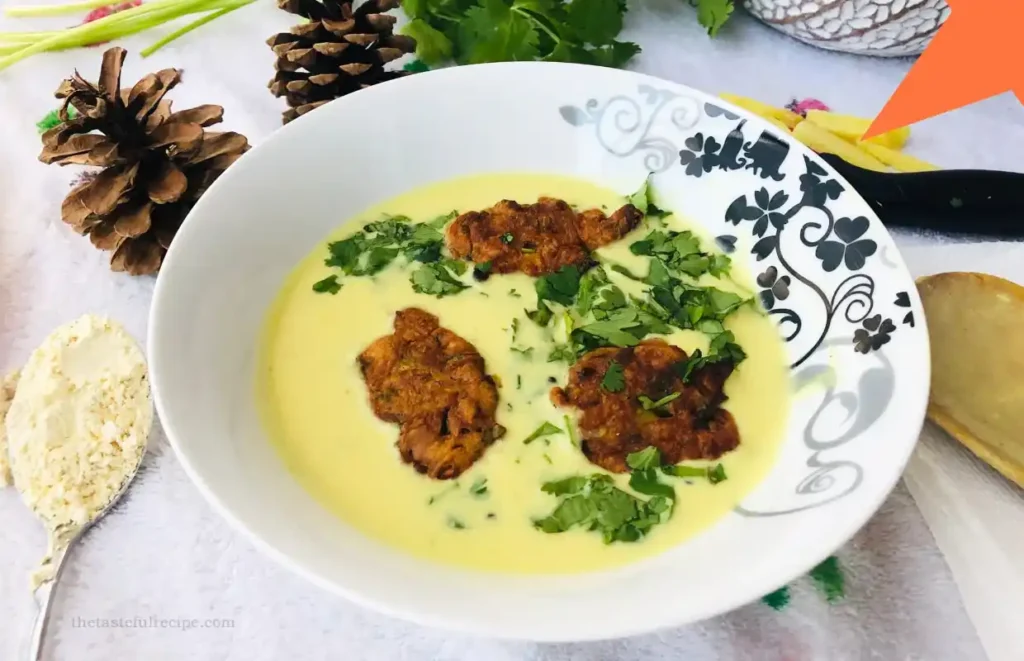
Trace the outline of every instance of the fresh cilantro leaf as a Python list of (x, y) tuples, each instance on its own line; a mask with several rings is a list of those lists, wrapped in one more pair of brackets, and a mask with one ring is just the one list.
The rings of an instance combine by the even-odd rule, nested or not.
[(627, 198), (627, 202), (637, 208), (641, 213), (646, 215), (651, 204), (650, 198), (651, 194), (650, 185), (650, 175), (648, 175), (640, 189)]
[(567, 414), (563, 418), (566, 429), (569, 436), (571, 445), (578, 448), (580, 447), (580, 444), (576, 434), (575, 427)]
[(509, 297), (514, 298), (521, 298), (521, 294), (518, 293), (516, 289), (512, 288), (514, 289), (510, 289), (508, 293)]
[(697, 370), (705, 364), (706, 360), (700, 349), (696, 349), (687, 359), (676, 364), (673, 368), (684, 383), (688, 383), (694, 371)]
[(713, 466), (703, 467), (680, 465), (671, 465), (662, 467), (662, 472), (667, 475), (684, 478), (705, 478), (713, 485), (721, 482), (727, 479), (723, 463), (718, 463)]
[(706, 28), (708, 34), (712, 37), (716, 36), (720, 29), (730, 18), (735, 8), (734, 0), (697, 0), (698, 17), (698, 21), (702, 26)]
[(451, 516), (447, 520), (448, 527), (457, 530), (464, 530), (467, 526), (461, 520), (455, 517)]
[(560, 344), (554, 346), (548, 356), (547, 362), (565, 362), (571, 365), (575, 363), (579, 354), (579, 350), (574, 346), (569, 344)]
[(657, 476), (657, 471), (653, 468), (641, 470), (634, 470), (630, 477), (629, 486), (635, 491), (642, 494), (652, 496), (660, 496), (669, 500), (675, 500), (675, 490), (671, 485), (660, 482)]
[(458, 216), (458, 212), (454, 210), (446, 214), (438, 217), (430, 221), (425, 222), (424, 225), (436, 230), (441, 230), (452, 220)]
[(600, 384), (603, 389), (609, 392), (616, 393), (621, 392), (625, 387), (625, 383), (624, 370), (622, 365), (615, 361), (611, 361), (604, 375)]
[(554, 495), (569, 495), (579, 493), (587, 486), (590, 481), (587, 477), (579, 476), (574, 476), (560, 480), (548, 482), (542, 485), (542, 491)]
[(610, 43), (621, 30), (623, 25), (623, 15), (626, 9), (625, 3), (618, 0), (572, 0), (568, 7), (568, 18), (569, 24), (583, 41), (598, 46)]
[[(658, 483), (657, 476), (644, 476), (641, 480), (641, 486), (660, 493), (644, 501), (616, 487), (608, 475), (595, 474), (587, 477), (575, 476), (543, 485), (542, 490), (562, 499), (550, 515), (534, 522), (538, 529), (547, 533), (560, 533), (577, 526), (600, 532), (605, 543), (622, 542), (633, 542), (642, 538), (653, 526), (665, 521), (671, 512), (671, 499), (664, 494), (671, 492), (672, 499), (675, 492), (670, 486)], [(651, 484), (644, 483), (643, 479), (649, 479)]]
[(637, 397), (643, 409), (644, 410), (648, 411), (660, 409), (666, 406), (673, 401), (681, 396), (681, 392), (674, 392), (657, 400), (653, 400), (647, 396), (642, 394)]
[(312, 288), (314, 292), (335, 294), (341, 289), (341, 285), (338, 282), (337, 275), (331, 275), (313, 284)]
[(539, 34), (534, 22), (521, 13), (512, 11), (512, 7), (501, 0), (480, 0), (479, 4), (469, 8), (459, 26), (458, 39), (460, 63), (469, 64), (491, 62), (533, 60), (539, 57), (538, 44)]
[(340, 241), (329, 243), (328, 248), (330, 255), (325, 261), (325, 265), (332, 267), (337, 267), (342, 269), (345, 274), (352, 274), (356, 267), (364, 246), (364, 237), (360, 234), (345, 239)]
[(540, 438), (560, 433), (563, 433), (561, 429), (554, 425), (548, 422), (544, 422), (522, 442), (525, 446)]
[(514, 242), (514, 236), (511, 232), (507, 232), (501, 236), (500, 239), (504, 244), (508, 245)]
[(414, 292), (432, 295), (438, 298), (459, 293), (468, 287), (453, 276), (444, 262), (429, 264), (424, 264), (411, 274), (410, 279)]
[(526, 313), (528, 318), (540, 326), (547, 326), (553, 315), (552, 310), (542, 301), (540, 301), (536, 310), (532, 311), (527, 310)]
[(554, 273), (543, 276), (535, 281), (535, 287), (539, 302), (549, 300), (567, 306), (571, 306), (580, 286), (580, 271), (575, 265), (566, 265), (561, 267)]
[(650, 468), (658, 468), (661, 464), (661, 459), (660, 452), (655, 446), (649, 446), (643, 450), (627, 454), (626, 461), (628, 467), (633, 470), (642, 470)]
[(583, 55), (578, 57), (579, 62), (614, 68), (621, 68), (636, 55), (641, 52), (641, 47), (632, 42), (614, 41), (607, 45), (585, 50)]
[(467, 264), (465, 261), (453, 259), (446, 259), (442, 261), (443, 266), (456, 275), (461, 276), (467, 271)]
[(375, 247), (367, 255), (364, 266), (355, 273), (358, 275), (373, 275), (381, 271), (393, 262), (400, 252), (397, 248)]
[[(416, 40), (416, 56), (427, 65), (436, 65), (451, 59), (454, 46), (451, 40), (442, 32), (430, 25), (427, 21), (420, 18), (414, 18), (402, 28), (401, 33)], [(402, 5), (408, 6), (408, 1)]]
[(487, 479), (484, 477), (480, 477), (475, 480), (469, 488), (470, 495), (477, 497), (483, 497), (488, 493)]

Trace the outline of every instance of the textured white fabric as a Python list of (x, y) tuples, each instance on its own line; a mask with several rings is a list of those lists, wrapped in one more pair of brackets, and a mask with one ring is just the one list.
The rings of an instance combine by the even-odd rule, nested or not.
[[(941, 553), (907, 490), (899, 487), (876, 517), (838, 554), (847, 574), (847, 600), (828, 606), (807, 578), (794, 585), (792, 606), (778, 613), (758, 602), (709, 622), (635, 639), (595, 644), (547, 646), (476, 639), (410, 625), (369, 612), (318, 590), (264, 558), (210, 510), (184, 475), (157, 426), (143, 475), (123, 507), (91, 533), (73, 560), (57, 604), (50, 658), (77, 661), (139, 660), (268, 661), (283, 659), (332, 659), (386, 661), (397, 659), (594, 661), (664, 659), (786, 661), (885, 659), (972, 660), (987, 656)], [(108, 313), (122, 322), (137, 338), (144, 338), (152, 281), (108, 273), (104, 257), (59, 221), (59, 203), (74, 172), (37, 163), (39, 145), (33, 124), (54, 106), (52, 91), (76, 66), (89, 79), (98, 73), (99, 48), (38, 56), (0, 75), (0, 371), (16, 367), (52, 328), (85, 312)], [(693, 10), (681, 0), (645, 0), (632, 3), (625, 34), (645, 47), (633, 68), (712, 91), (730, 91), (781, 104), (793, 97), (815, 96), (846, 112), (869, 115), (877, 111), (907, 70), (908, 62), (871, 60), (814, 51), (744, 18), (711, 43), (695, 24)], [(279, 125), (280, 103), (265, 91), (274, 60), (263, 39), (293, 22), (269, 2), (261, 2), (206, 26), (144, 61), (134, 53), (163, 34), (159, 31), (122, 42), (131, 52), (125, 71), (126, 82), (167, 65), (184, 69), (184, 83), (171, 94), (178, 108), (214, 102), (226, 107), (226, 129), (241, 131), (257, 144)], [(913, 153), (949, 166), (1014, 168), (1024, 145), (1024, 112), (1012, 97), (1004, 96), (914, 127)], [(26, 576), (44, 550), (45, 535), (11, 490), (0, 492), (0, 659), (16, 661), (34, 615)], [(89, 628), (75, 625), (85, 619), (234, 619), (233, 628), (187, 630), (153, 627)], [(966, 534), (925, 489), (915, 489), (944, 544)], [(918, 246), (941, 260), (963, 249), (935, 238), (900, 235), (900, 246)], [(1009, 641), (980, 626), (990, 659), (1016, 659)], [(0, 21), (0, 29), (45, 29), (75, 22), (67, 19)], [(955, 567), (973, 564), (965, 544), (954, 553), (943, 547)], [(339, 154), (341, 175), (347, 158)]]

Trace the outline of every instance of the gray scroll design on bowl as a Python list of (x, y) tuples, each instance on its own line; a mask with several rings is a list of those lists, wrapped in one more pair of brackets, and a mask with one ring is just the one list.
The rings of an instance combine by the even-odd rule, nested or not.
[(564, 121), (575, 127), (593, 125), (598, 142), (608, 152), (621, 158), (637, 153), (643, 154), (643, 165), (649, 172), (663, 172), (673, 165), (679, 154), (677, 143), (670, 136), (679, 131), (685, 131), (697, 125), (702, 115), (700, 103), (694, 98), (668, 90), (654, 88), (648, 85), (639, 85), (637, 95), (617, 95), (602, 103), (592, 97), (581, 106), (563, 105), (558, 110)]
[[(836, 501), (855, 491), (863, 483), (864, 469), (857, 461), (824, 455), (832, 452), (861, 437), (884, 415), (895, 390), (895, 373), (892, 364), (883, 351), (874, 351), (869, 354), (874, 363), (863, 370), (853, 388), (839, 389), (834, 384), (827, 387), (824, 398), (806, 424), (803, 434), (804, 445), (812, 452), (805, 462), (809, 472), (794, 488), (794, 492), (803, 502), (792, 507), (776, 510), (755, 510), (740, 506), (734, 510), (741, 515), (751, 517), (769, 517), (791, 514), (819, 507)], [(805, 364), (793, 372), (794, 385), (797, 391), (827, 376), (832, 367), (816, 363)], [(823, 430), (816, 429), (817, 423), (827, 409), (837, 405), (845, 409), (848, 425), (844, 431), (836, 433), (834, 424)], [(827, 354), (830, 347), (849, 347), (852, 337), (834, 337), (820, 344), (818, 351)]]

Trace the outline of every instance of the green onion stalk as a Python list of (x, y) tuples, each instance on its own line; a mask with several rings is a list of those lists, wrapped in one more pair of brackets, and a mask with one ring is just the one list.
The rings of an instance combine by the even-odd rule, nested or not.
[[(205, 24), (241, 7), (250, 4), (256, 0), (155, 0), (104, 17), (94, 21), (62, 30), (43, 32), (0, 32), (0, 71), (37, 53), (76, 48), (110, 41), (153, 28), (186, 15), (205, 14), (200, 18), (172, 32), (141, 51), (143, 57), (150, 55), (172, 41)], [(108, 0), (87, 0), (68, 4), (49, 6), (9, 7), (4, 10), (6, 15), (14, 17), (30, 17), (55, 16), (89, 10), (118, 3)]]

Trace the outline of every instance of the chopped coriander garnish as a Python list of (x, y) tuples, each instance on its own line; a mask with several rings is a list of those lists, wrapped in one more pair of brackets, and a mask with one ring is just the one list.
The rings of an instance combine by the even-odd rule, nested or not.
[(699, 239), (689, 231), (670, 231), (654, 230), (642, 239), (630, 244), (630, 250), (633, 254), (651, 256), (661, 261), (671, 270), (685, 274), (693, 278), (697, 278), (706, 273), (718, 277), (727, 273), (731, 265), (731, 261), (727, 256), (719, 254), (713, 255), (702, 251)]
[(533, 347), (524, 347), (510, 346), (511, 351), (518, 353), (522, 355), (527, 358), (531, 357), (533, 353)]
[(448, 516), (447, 523), (448, 527), (457, 530), (464, 530), (467, 526), (461, 520), (452, 516)]
[(627, 202), (638, 209), (642, 214), (646, 214), (649, 208), (651, 191), (650, 186), (650, 173), (645, 179), (640, 189), (627, 198)]
[(713, 466), (701, 467), (681, 465), (667, 466), (662, 467), (662, 472), (671, 476), (686, 478), (706, 478), (713, 485), (726, 480), (727, 476), (723, 464), (718, 463)]
[(676, 399), (681, 396), (681, 392), (676, 391), (657, 400), (653, 400), (644, 394), (639, 395), (638, 399), (644, 411), (656, 410), (666, 406)]
[(517, 390), (518, 390), (522, 388), (522, 377), (521, 375), (517, 375), (516, 380), (517, 378), (517, 386), (516, 384)]
[(480, 477), (470, 486), (469, 491), (470, 495), (477, 497), (482, 497), (486, 495), (488, 491), (487, 480), (485, 477)]
[(473, 279), (480, 281), (484, 281), (489, 278), (493, 267), (492, 263), (490, 261), (484, 262), (475, 265), (473, 271)]
[(452, 220), (458, 216), (458, 212), (454, 210), (446, 214), (445, 214), (425, 223), (429, 227), (436, 230), (441, 230)]
[(565, 415), (563, 418), (566, 428), (568, 434), (570, 439), (571, 444), (575, 447), (581, 447), (574, 427), (568, 415)]
[(519, 329), (519, 322), (518, 318), (513, 318), (511, 323), (512, 339), (515, 340)]
[(553, 462), (550, 456), (546, 453), (545, 452), (542, 456), (549, 465), (553, 465)]
[(615, 393), (620, 392), (625, 388), (625, 383), (624, 370), (621, 364), (615, 361), (611, 361), (601, 381), (600, 386), (607, 391)]
[(552, 424), (545, 421), (525, 439), (522, 444), (527, 445), (540, 438), (551, 435), (563, 433), (563, 430)]
[(553, 315), (551, 310), (543, 301), (539, 301), (537, 309), (532, 311), (528, 310), (526, 311), (527, 317), (538, 325), (544, 327), (549, 323)]
[(511, 244), (514, 240), (514, 236), (511, 232), (507, 232), (500, 237), (500, 239), (503, 243), (507, 245)]
[(508, 294), (510, 297), (517, 298), (521, 298), (521, 294), (519, 294), (515, 288), (509, 290)]
[(602, 534), (605, 543), (638, 541), (654, 526), (668, 519), (672, 502), (664, 496), (656, 496), (644, 501), (616, 487), (611, 477), (603, 474), (594, 474), (589, 476), (575, 476), (547, 483), (542, 486), (543, 491), (559, 498), (559, 503), (549, 516), (534, 521), (534, 525), (540, 530), (547, 533), (560, 533), (575, 527), (598, 531)]
[(417, 270), (413, 272), (410, 278), (413, 290), (418, 293), (432, 295), (438, 298), (459, 293), (469, 287), (453, 276), (453, 272), (465, 271), (465, 263), (457, 260), (450, 260), (446, 259), (436, 263), (423, 264)]
[(314, 292), (335, 294), (342, 288), (338, 280), (337, 275), (331, 275), (313, 284), (312, 288)]
[(538, 302), (549, 300), (567, 306), (571, 306), (580, 286), (580, 271), (575, 265), (566, 265), (561, 267), (554, 273), (543, 276), (534, 282), (538, 297)]
[(649, 446), (643, 450), (628, 454), (626, 460), (627, 466), (633, 470), (642, 470), (659, 467), (661, 463), (660, 452), (655, 446)]
[(627, 455), (626, 463), (632, 470), (629, 483), (630, 487), (639, 493), (646, 495), (667, 498), (670, 502), (675, 500), (675, 492), (672, 486), (659, 481), (656, 469), (661, 465), (661, 457), (660, 452), (656, 447), (650, 446), (643, 450)]

